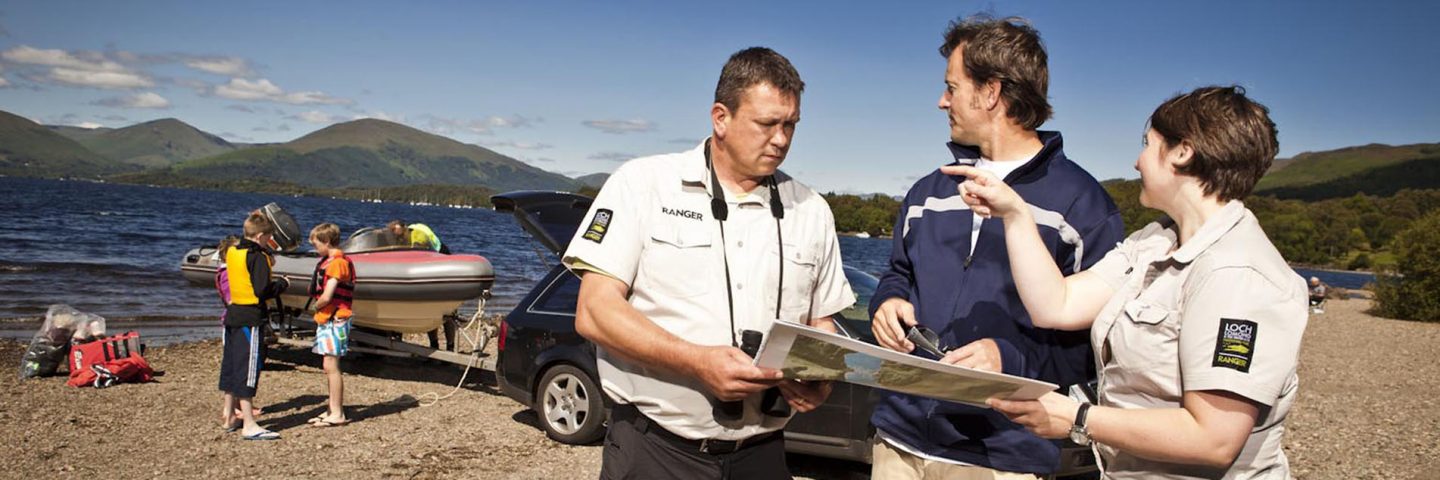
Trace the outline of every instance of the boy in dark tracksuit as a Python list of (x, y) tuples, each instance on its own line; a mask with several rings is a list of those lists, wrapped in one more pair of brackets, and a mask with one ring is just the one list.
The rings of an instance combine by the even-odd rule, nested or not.
[(259, 374), (265, 358), (265, 349), (261, 329), (267, 318), (266, 301), (276, 298), (289, 284), (283, 278), (271, 281), (271, 274), (274, 225), (259, 212), (251, 212), (244, 224), (245, 238), (224, 253), (230, 288), (230, 303), (226, 306), (224, 344), (219, 387), (226, 395), (227, 411), (239, 410), (243, 437), (248, 440), (272, 440), (280, 438), (278, 434), (260, 427), (255, 421), (251, 401), (257, 390)]

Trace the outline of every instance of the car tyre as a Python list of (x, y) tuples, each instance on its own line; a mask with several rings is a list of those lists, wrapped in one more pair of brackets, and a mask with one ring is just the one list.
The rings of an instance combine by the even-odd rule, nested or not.
[(540, 425), (550, 439), (567, 444), (588, 444), (599, 440), (603, 433), (606, 414), (601, 392), (595, 380), (584, 371), (572, 365), (562, 364), (547, 369), (537, 388), (533, 408), (537, 413)]

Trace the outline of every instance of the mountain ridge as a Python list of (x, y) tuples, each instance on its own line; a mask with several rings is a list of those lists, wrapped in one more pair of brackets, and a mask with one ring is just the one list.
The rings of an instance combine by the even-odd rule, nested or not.
[(133, 170), (134, 169), (96, 154), (78, 142), (24, 117), (0, 110), (0, 174), (7, 175), (49, 178), (72, 177), (90, 177)]

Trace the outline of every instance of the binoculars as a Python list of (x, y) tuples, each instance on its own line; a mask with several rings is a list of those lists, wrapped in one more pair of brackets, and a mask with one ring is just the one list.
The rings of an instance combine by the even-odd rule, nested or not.
[[(785, 417), (791, 415), (791, 408), (778, 387), (772, 387), (763, 391), (760, 409), (764, 415), (776, 417)], [(712, 414), (718, 422), (737, 422), (742, 419), (744, 411), (744, 400), (734, 401), (721, 401), (715, 400), (712, 409)], [(742, 330), (741, 350), (752, 358), (757, 355), (763, 336), (761, 332), (753, 330)]]

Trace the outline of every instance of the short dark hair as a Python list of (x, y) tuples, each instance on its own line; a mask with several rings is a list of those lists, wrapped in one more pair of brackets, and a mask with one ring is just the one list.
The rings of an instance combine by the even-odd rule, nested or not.
[(1248, 98), (1245, 89), (1239, 86), (1209, 86), (1174, 96), (1157, 107), (1150, 117), (1149, 126), (1163, 138), (1166, 148), (1173, 148), (1183, 144), (1189, 145), (1194, 151), (1190, 162), (1176, 169), (1178, 173), (1199, 178), (1205, 195), (1215, 195), (1222, 201), (1245, 199), (1269, 168), (1278, 152), (1277, 127), (1268, 116), (1269, 110), (1265, 106)]
[(944, 37), (944, 42), (939, 49), (940, 54), (948, 59), (956, 48), (962, 48), (965, 71), (977, 88), (993, 80), (1000, 81), (1002, 97), (1007, 105), (1007, 115), (1029, 131), (1037, 129), (1052, 116), (1052, 109), (1048, 101), (1048, 56), (1039, 34), (1026, 19), (1019, 17), (995, 19), (984, 13), (951, 21)]
[(399, 219), (395, 219), (390, 221), (387, 225), (387, 229), (393, 229), (397, 227), (406, 228), (406, 225), (404, 221)]
[(798, 100), (803, 92), (805, 85), (797, 71), (786, 57), (766, 47), (750, 47), (734, 53), (723, 67), (715, 92), (715, 102), (723, 104), (733, 112), (739, 108), (741, 96), (746, 89), (759, 84), (768, 84), (785, 94), (792, 95)]

